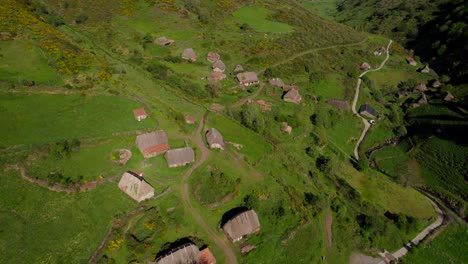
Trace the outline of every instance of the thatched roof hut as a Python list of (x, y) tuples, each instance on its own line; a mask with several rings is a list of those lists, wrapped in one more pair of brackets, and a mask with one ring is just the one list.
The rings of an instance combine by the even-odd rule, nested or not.
[(142, 134), (137, 136), (136, 141), (136, 145), (139, 149), (145, 158), (152, 157), (165, 152), (169, 149), (168, 139), (166, 134), (163, 130), (159, 130), (150, 133)]
[(214, 128), (211, 128), (206, 134), (206, 138), (207, 142), (211, 149), (212, 148), (217, 148), (223, 150), (224, 150), (225, 146), (225, 144), (222, 136), (218, 130)]
[(216, 61), (220, 60), (220, 55), (217, 53), (213, 52), (209, 52), (207, 55), (207, 60), (212, 63), (216, 62)]
[(299, 93), (298, 89), (291, 89), (283, 96), (283, 100), (286, 102), (290, 102), (298, 104), (301, 100), (302, 98)]
[(154, 40), (154, 43), (161, 46), (165, 46), (173, 44), (176, 41), (166, 38), (165, 36), (161, 36), (163, 37), (160, 37)]
[(190, 243), (188, 243), (170, 250), (165, 254), (157, 258), (156, 261), (157, 264), (198, 264), (200, 261), (200, 252), (197, 246)]
[(254, 233), (258, 232), (260, 229), (260, 225), (258, 217), (254, 210), (249, 210), (238, 214), (233, 217), (226, 222), (222, 227), (226, 235), (232, 242), (236, 242), (240, 240), (245, 236)]
[(193, 61), (196, 61), (197, 57), (197, 56), (193, 49), (192, 48), (188, 48), (184, 50), (182, 54), (182, 58)]
[(241, 85), (246, 86), (254, 85), (259, 83), (259, 80), (256, 73), (254, 72), (245, 72), (241, 73), (237, 73), (236, 77), (238, 81)]
[(363, 70), (367, 70), (371, 68), (370, 64), (366, 62), (364, 62), (360, 65), (360, 69)]
[(445, 101), (450, 101), (454, 99), (456, 98), (452, 95), (452, 92), (451, 94), (448, 90), (444, 98)]
[(362, 105), (361, 106), (359, 109), (359, 114), (366, 116), (370, 118), (375, 118), (377, 116), (376, 112), (370, 105), (366, 104)]
[(443, 84), (437, 79), (436, 79), (432, 81), (431, 85), (433, 88), (437, 88), (441, 86)]
[(226, 78), (226, 74), (225, 74), (221, 72), (215, 72), (217, 71), (213, 72), (208, 76), (208, 81), (213, 82), (217, 82)]
[(277, 78), (273, 78), (268, 81), (270, 85), (275, 86), (282, 87), (286, 84), (281, 80), (283, 79)]
[(406, 57), (406, 59), (408, 63), (409, 64), (413, 66), (416, 66), (417, 64), (416, 60), (412, 57)]
[(414, 89), (416, 90), (414, 91), (423, 92), (427, 90), (427, 88), (426, 84), (421, 82), (422, 83), (419, 83)]
[(417, 104), (422, 105), (424, 105), (428, 103), (428, 100), (425, 94), (423, 93), (422, 93), (420, 98), (418, 99)]
[(184, 147), (186, 148), (181, 148), (177, 149), (169, 150), (165, 153), (165, 157), (169, 167), (174, 167), (183, 166), (189, 163), (194, 162), (195, 158), (195, 155), (193, 149), (189, 147)]
[(154, 196), (154, 188), (148, 183), (144, 179), (141, 174), (136, 173), (134, 172), (128, 171), (123, 174), (118, 186), (122, 191), (138, 202), (148, 199)]
[(225, 64), (220, 60), (217, 60), (212, 66), (213, 71), (216, 72), (224, 72), (226, 68)]
[(429, 65), (427, 64), (421, 69), (421, 73), (429, 73), (430, 71)]

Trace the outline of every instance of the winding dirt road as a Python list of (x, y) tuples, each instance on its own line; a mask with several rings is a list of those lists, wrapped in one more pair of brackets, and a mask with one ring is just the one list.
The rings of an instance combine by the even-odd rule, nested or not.
[(228, 241), (218, 234), (216, 231), (209, 227), (197, 210), (192, 206), (189, 194), (189, 188), (188, 179), (195, 169), (196, 169), (204, 163), (209, 156), (210, 152), (205, 145), (202, 138), (202, 131), (204, 128), (205, 120), (207, 115), (206, 113), (201, 121), (195, 135), (194, 140), (201, 152), (201, 156), (198, 160), (185, 174), (182, 179), (181, 190), (182, 200), (184, 207), (188, 209), (190, 213), (194, 218), (202, 229), (206, 231), (206, 232), (216, 244), (220, 248), (224, 251), (226, 258), (226, 262), (232, 264), (237, 264), (237, 260), (236, 256), (234, 252), (228, 243)]
[(356, 109), (356, 105), (359, 97), (360, 88), (362, 83), (362, 77), (368, 73), (371, 72), (379, 71), (385, 64), (388, 60), (390, 56), (389, 51), (389, 49), (392, 43), (392, 40), (390, 40), (387, 46), (386, 51), (386, 57), (382, 62), (378, 68), (370, 70), (368, 70), (360, 74), (358, 78), (355, 95), (352, 106), (352, 110), (355, 115), (359, 117), (363, 121), (364, 125), (364, 129), (357, 143), (356, 144), (354, 151), (354, 155), (357, 161), (358, 159), (359, 161), (359, 155), (358, 150), (370, 127), (370, 123), (358, 113), (357, 113)]

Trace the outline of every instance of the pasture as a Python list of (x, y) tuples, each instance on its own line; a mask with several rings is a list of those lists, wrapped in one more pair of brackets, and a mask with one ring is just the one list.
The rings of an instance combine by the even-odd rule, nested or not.
[(233, 13), (234, 18), (241, 23), (245, 23), (251, 27), (258, 32), (270, 32), (275, 33), (292, 31), (293, 29), (292, 27), (284, 23), (269, 20), (269, 17), (273, 12), (263, 7), (257, 6), (244, 6)]

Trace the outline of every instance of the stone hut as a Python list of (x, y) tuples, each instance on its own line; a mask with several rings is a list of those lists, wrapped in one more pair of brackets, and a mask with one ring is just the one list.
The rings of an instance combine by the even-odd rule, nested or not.
[(424, 105), (428, 103), (428, 100), (425, 94), (423, 93), (422, 92), (421, 96), (417, 102), (418, 105)]
[(442, 85), (441, 82), (437, 79), (436, 79), (432, 81), (431, 85), (433, 88), (437, 88), (441, 86)]
[(222, 136), (218, 130), (214, 128), (211, 128), (206, 134), (206, 139), (208, 144), (210, 148), (215, 149), (217, 148), (218, 149), (224, 150), (225, 148), (225, 144)]
[(408, 63), (409, 64), (413, 66), (417, 66), (417, 64), (416, 60), (412, 57), (406, 57), (406, 59)]
[(161, 256), (156, 259), (156, 264), (196, 264), (200, 263), (200, 252), (197, 246), (191, 243), (188, 243), (181, 246), (172, 249), (165, 254)]
[(212, 63), (216, 62), (216, 61), (220, 60), (220, 55), (218, 53), (212, 52), (210, 51), (207, 55), (207, 60)]
[(225, 74), (221, 72), (212, 72), (207, 78), (209, 82), (217, 82), (222, 80), (226, 78), (226, 74)]
[(247, 86), (258, 84), (259, 82), (259, 80), (256, 73), (254, 72), (245, 72), (243, 73), (238, 73), (236, 76), (237, 79), (240, 85)]
[(444, 98), (445, 101), (451, 101), (456, 98), (448, 91), (447, 92)]
[(200, 252), (200, 264), (216, 264), (216, 259), (212, 253), (209, 249), (208, 247), (204, 249)]
[(364, 62), (360, 65), (360, 69), (363, 70), (367, 70), (371, 68), (370, 64), (366, 62)]
[(234, 73), (239, 72), (245, 71), (244, 70), (244, 69), (242, 65), (238, 64), (238, 66), (237, 64), (234, 70)]
[(137, 121), (140, 121), (147, 118), (147, 114), (144, 108), (133, 109), (134, 116)]
[(212, 70), (215, 72), (224, 72), (226, 68), (225, 64), (220, 60), (217, 60), (212, 66)]
[(426, 84), (421, 82), (421, 83), (418, 84), (414, 89), (415, 92), (423, 92), (427, 90), (427, 88)]
[(154, 188), (148, 183), (144, 179), (142, 173), (139, 173), (128, 171), (123, 174), (121, 179), (118, 185), (119, 189), (125, 193), (138, 202), (148, 199), (154, 196)]
[(268, 81), (270, 85), (279, 87), (283, 87), (285, 85), (283, 81), (281, 80), (283, 79), (277, 78), (273, 78)]
[(195, 161), (195, 155), (193, 149), (189, 147), (184, 147), (186, 148), (181, 148), (177, 149), (169, 150), (164, 155), (169, 167), (171, 168), (176, 167), (183, 166), (189, 163), (191, 163)]
[(350, 106), (348, 101), (333, 99), (329, 100), (328, 99), (327, 103), (338, 109), (341, 109), (347, 112), (351, 111), (350, 110)]
[(421, 69), (421, 73), (429, 73), (430, 71), (429, 65), (427, 64)]
[(163, 130), (159, 130), (150, 133), (142, 134), (137, 136), (136, 141), (136, 145), (139, 149), (145, 158), (149, 158), (165, 152), (169, 149), (168, 139), (166, 134)]
[(160, 37), (154, 40), (154, 43), (161, 46), (165, 46), (173, 44), (176, 41), (166, 38), (165, 36), (161, 36), (163, 37)]
[(248, 210), (243, 212), (236, 215), (227, 221), (222, 227), (228, 239), (232, 241), (232, 242), (236, 242), (240, 240), (244, 237), (251, 234), (256, 233), (260, 231), (260, 225), (258, 217), (254, 210)]
[(361, 105), (361, 107), (359, 109), (359, 114), (362, 115), (366, 116), (373, 119), (376, 118), (377, 115), (375, 110), (369, 105), (367, 104), (363, 104), (365, 105)]
[(302, 98), (299, 93), (298, 89), (293, 89), (295, 88), (291, 89), (287, 92), (286, 93), (283, 97), (283, 99), (285, 102), (289, 102), (298, 104), (302, 99)]
[(187, 60), (191, 60), (191, 61), (195, 62), (197, 58), (197, 55), (196, 54), (192, 48), (188, 48), (184, 50), (182, 54), (182, 58)]

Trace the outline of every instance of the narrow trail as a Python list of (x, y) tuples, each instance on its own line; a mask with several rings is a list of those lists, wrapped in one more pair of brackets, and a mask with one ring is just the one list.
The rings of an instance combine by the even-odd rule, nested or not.
[(392, 253), (385, 252), (381, 254), (384, 259), (377, 264), (384, 264), (389, 263), (390, 258), (399, 259), (407, 254), (412, 247), (416, 246), (423, 240), (428, 236), (433, 233), (433, 231), (442, 225), (444, 220), (444, 214), (441, 209), (437, 205), (437, 204), (430, 199), (431, 198), (426, 197), (434, 208), (438, 215), (437, 220), (427, 227), (422, 231), (413, 239), (402, 247)]
[(190, 213), (194, 218), (202, 229), (207, 233), (216, 244), (220, 248), (224, 251), (226, 258), (227, 263), (233, 264), (237, 264), (237, 259), (235, 254), (229, 244), (227, 244), (227, 240), (220, 236), (216, 231), (209, 227), (197, 210), (193, 206), (190, 199), (188, 179), (193, 172), (206, 161), (210, 154), (210, 152), (205, 145), (202, 138), (202, 131), (204, 127), (206, 117), (206, 113), (201, 121), (195, 135), (194, 140), (201, 152), (201, 157), (184, 175), (181, 182), (181, 190), (182, 200), (184, 207), (188, 209)]
[(358, 159), (359, 161), (359, 155), (358, 150), (370, 127), (370, 123), (358, 113), (357, 113), (356, 109), (356, 105), (359, 97), (360, 88), (362, 83), (362, 77), (368, 73), (371, 72), (379, 71), (385, 64), (388, 60), (390, 56), (389, 51), (389, 49), (392, 43), (392, 40), (390, 40), (386, 48), (386, 57), (382, 62), (378, 68), (370, 70), (368, 70), (360, 74), (358, 78), (357, 83), (355, 95), (352, 106), (352, 110), (354, 114), (362, 120), (364, 124), (364, 128), (358, 141), (356, 144), (354, 151), (354, 155), (357, 161)]
[(326, 213), (325, 217), (324, 226), (326, 235), (327, 245), (327, 249), (330, 251), (332, 247), (332, 230), (333, 216), (331, 210), (328, 210)]

